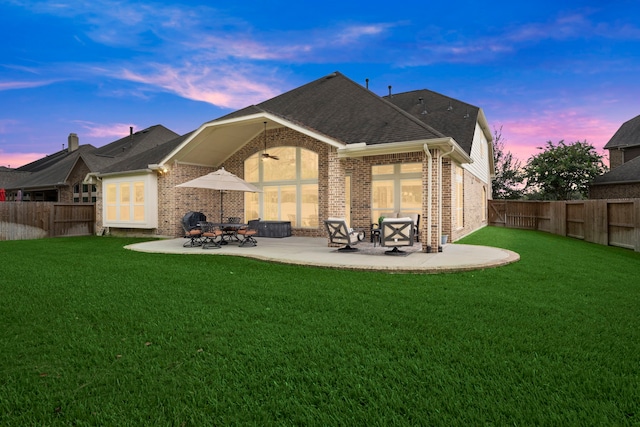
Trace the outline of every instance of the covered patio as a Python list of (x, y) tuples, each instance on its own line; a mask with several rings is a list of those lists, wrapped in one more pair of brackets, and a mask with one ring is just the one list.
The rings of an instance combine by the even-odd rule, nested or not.
[(422, 253), (420, 242), (405, 249), (410, 252), (407, 256), (397, 257), (385, 256), (385, 247), (374, 247), (372, 243), (362, 242), (357, 246), (359, 251), (346, 254), (338, 251), (336, 247), (328, 247), (326, 238), (303, 237), (294, 236), (280, 239), (259, 237), (257, 247), (240, 247), (236, 244), (230, 244), (215, 250), (198, 248), (183, 248), (184, 238), (157, 240), (129, 245), (127, 249), (143, 252), (200, 255), (226, 255), (247, 257), (280, 263), (342, 269), (406, 273), (432, 273), (455, 272), (498, 267), (518, 261), (520, 257), (517, 253), (504, 249), (491, 247), (456, 244), (446, 244), (440, 253)]

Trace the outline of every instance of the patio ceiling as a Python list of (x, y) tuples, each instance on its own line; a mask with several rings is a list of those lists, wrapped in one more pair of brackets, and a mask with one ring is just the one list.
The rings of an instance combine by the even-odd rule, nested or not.
[(218, 167), (233, 154), (262, 133), (264, 129), (264, 122), (266, 121), (268, 130), (284, 127), (288, 127), (339, 148), (343, 148), (344, 144), (308, 129), (294, 124), (278, 117), (267, 114), (257, 114), (233, 119), (209, 122), (204, 124), (180, 145), (169, 154), (160, 164), (164, 165), (176, 161), (180, 163), (212, 167)]
[[(245, 145), (263, 131), (265, 118), (261, 118), (251, 121), (234, 122), (226, 124), (205, 124), (161, 163), (168, 163), (174, 161), (187, 164), (216, 167), (221, 164), (236, 151)], [(280, 127), (271, 122), (269, 128)]]

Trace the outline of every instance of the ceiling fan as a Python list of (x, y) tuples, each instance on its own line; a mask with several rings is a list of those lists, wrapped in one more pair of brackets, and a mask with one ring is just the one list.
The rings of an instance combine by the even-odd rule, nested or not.
[(262, 154), (262, 158), (264, 159), (268, 159), (279, 160), (279, 156), (271, 155), (266, 152), (267, 138), (266, 131), (267, 123), (265, 120), (264, 125), (264, 150)]

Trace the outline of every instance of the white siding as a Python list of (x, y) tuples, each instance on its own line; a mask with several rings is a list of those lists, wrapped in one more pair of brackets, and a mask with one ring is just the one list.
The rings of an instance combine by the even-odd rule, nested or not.
[(469, 164), (464, 164), (463, 167), (483, 182), (489, 184), (490, 182), (490, 159), (489, 157), (491, 152), (488, 145), (488, 142), (481, 128), (478, 123), (476, 123), (473, 141), (470, 156), (473, 160), (473, 163)]

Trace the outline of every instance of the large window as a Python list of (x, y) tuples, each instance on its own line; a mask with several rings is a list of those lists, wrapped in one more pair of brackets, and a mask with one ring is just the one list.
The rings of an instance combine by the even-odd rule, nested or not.
[(405, 163), (403, 164), (382, 165), (372, 166), (372, 222), (376, 222), (383, 213), (398, 212), (405, 214), (413, 213), (418, 214), (422, 213), (422, 163)]
[(104, 192), (103, 219), (105, 226), (141, 228), (157, 228), (157, 191), (157, 182), (153, 175), (140, 175), (142, 176), (105, 179), (103, 183)]
[(244, 179), (262, 189), (262, 193), (245, 193), (245, 220), (260, 218), (264, 220), (276, 220), (291, 221), (292, 227), (317, 228), (319, 223), (318, 212), (318, 154), (299, 147), (277, 147), (269, 149), (269, 154), (277, 156), (280, 160), (268, 159), (263, 159), (259, 152), (244, 161)]

